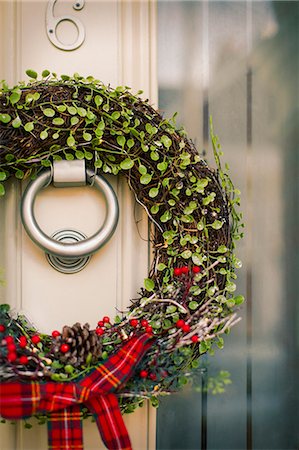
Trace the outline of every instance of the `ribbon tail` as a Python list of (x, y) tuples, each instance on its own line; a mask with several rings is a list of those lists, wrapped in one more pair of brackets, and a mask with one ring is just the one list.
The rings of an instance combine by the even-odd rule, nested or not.
[(75, 405), (55, 412), (52, 412), (48, 419), (48, 446), (49, 450), (83, 450), (83, 443), (82, 420), (81, 410), (79, 405)]
[(132, 450), (130, 439), (121, 413), (117, 397), (113, 394), (109, 393), (107, 394), (91, 398), (84, 402), (85, 404), (94, 416), (103, 441), (106, 447), (110, 450)]

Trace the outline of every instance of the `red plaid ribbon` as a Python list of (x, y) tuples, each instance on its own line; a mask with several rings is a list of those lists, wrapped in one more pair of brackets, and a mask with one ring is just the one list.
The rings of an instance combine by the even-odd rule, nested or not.
[(29, 417), (38, 413), (51, 413), (48, 422), (48, 434), (49, 450), (83, 450), (82, 417), (80, 405), (86, 406), (95, 418), (104, 443), (109, 450), (131, 450), (131, 443), (120, 410), (117, 397), (114, 392), (126, 383), (132, 375), (137, 364), (152, 344), (148, 335), (144, 334), (130, 339), (114, 354), (84, 377), (74, 382), (33, 382), (29, 383), (15, 382), (5, 382), (0, 385), (0, 413), (2, 417), (9, 419), (17, 419)]

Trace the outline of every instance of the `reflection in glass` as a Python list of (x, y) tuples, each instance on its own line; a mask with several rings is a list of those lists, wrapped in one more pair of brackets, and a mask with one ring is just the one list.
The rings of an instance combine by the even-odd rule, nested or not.
[[(246, 224), (246, 237), (237, 250), (244, 264), (238, 275), (238, 290), (246, 295), (247, 301), (241, 312), (242, 321), (225, 340), (225, 349), (209, 360), (209, 374), (222, 369), (230, 370), (232, 383), (222, 395), (208, 395), (207, 432), (207, 449), (295, 449), (299, 447), (298, 424), (298, 299), (298, 202), (296, 196), (298, 188), (299, 116), (298, 102), (299, 98), (299, 3), (290, 1), (208, 1), (159, 1), (158, 6), (158, 41), (159, 107), (168, 117), (178, 110), (178, 121), (186, 127), (188, 134), (195, 142), (199, 150), (205, 148), (210, 164), (212, 159), (208, 141), (208, 119), (211, 114), (235, 183), (242, 190), (242, 203)], [(184, 394), (164, 399), (158, 411), (157, 450), (201, 449), (201, 395), (187, 390)]]

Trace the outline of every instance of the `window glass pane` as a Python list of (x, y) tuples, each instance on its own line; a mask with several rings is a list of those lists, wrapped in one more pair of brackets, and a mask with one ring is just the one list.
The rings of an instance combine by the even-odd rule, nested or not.
[[(212, 154), (208, 139), (209, 114), (213, 117), (214, 128), (219, 137), (235, 183), (242, 191), (242, 204), (246, 225), (246, 237), (237, 249), (244, 266), (238, 275), (238, 291), (246, 296), (247, 301), (240, 312), (242, 320), (225, 339), (225, 349), (208, 360), (208, 378), (221, 370), (229, 370), (232, 381), (225, 393), (217, 395), (207, 394), (207, 436), (209, 449), (298, 449), (298, 343), (298, 242), (297, 231), (299, 223), (297, 194), (298, 190), (299, 116), (298, 102), (299, 98), (299, 3), (290, 1), (159, 1), (158, 6), (158, 51), (159, 107), (168, 117), (178, 110), (178, 122), (183, 124), (200, 151), (206, 149), (208, 161), (212, 164)], [(176, 449), (199, 449), (201, 444), (202, 400), (201, 395), (186, 389), (186, 393), (164, 398), (158, 411), (157, 448), (161, 450)]]

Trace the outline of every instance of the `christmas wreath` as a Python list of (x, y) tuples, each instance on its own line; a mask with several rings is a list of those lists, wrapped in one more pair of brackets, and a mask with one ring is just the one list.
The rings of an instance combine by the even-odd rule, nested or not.
[(201, 355), (212, 350), (213, 344), (223, 347), (223, 334), (239, 320), (235, 311), (244, 298), (236, 294), (235, 271), (241, 264), (234, 252), (236, 240), (242, 237), (242, 217), (235, 207), (239, 205), (239, 194), (220, 160), (221, 150), (217, 137), (211, 132), (216, 169), (210, 168), (181, 128), (176, 128), (174, 118), (168, 120), (137, 95), (133, 95), (128, 87), (112, 88), (91, 77), (57, 75), (48, 71), (42, 72), (42, 79), (38, 80), (36, 72), (31, 70), (27, 72), (31, 80), (10, 88), (3, 81), (0, 99), (0, 194), (4, 196), (6, 182), (11, 176), (19, 179), (34, 178), (39, 171), (59, 160), (85, 159), (89, 166), (99, 173), (125, 176), (137, 202), (144, 208), (153, 226), (152, 240), (153, 258), (150, 271), (137, 298), (132, 299), (129, 308), (114, 319), (103, 317), (95, 330), (77, 323), (46, 335), (33, 328), (22, 315), (13, 315), (6, 304), (0, 308), (1, 378), (5, 383), (13, 380), (67, 384), (90, 373), (98, 366), (102, 367), (129, 342), (140, 339), (145, 346), (136, 360), (137, 367), (126, 382), (121, 381), (116, 391), (122, 412), (130, 412), (147, 397), (156, 405), (158, 395), (178, 390), (197, 369)]

